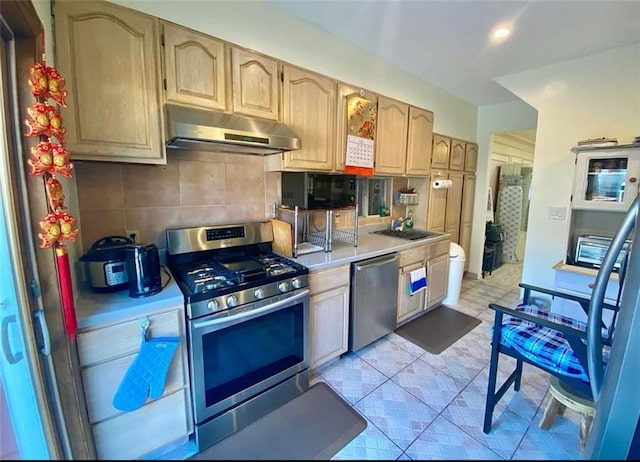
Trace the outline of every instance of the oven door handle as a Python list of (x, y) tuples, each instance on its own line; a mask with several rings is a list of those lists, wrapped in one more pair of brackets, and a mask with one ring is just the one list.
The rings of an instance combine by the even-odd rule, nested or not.
[(262, 307), (256, 309), (244, 311), (239, 313), (217, 317), (214, 319), (205, 319), (192, 321), (192, 325), (194, 329), (202, 329), (232, 322), (237, 322), (245, 318), (252, 318), (268, 312), (277, 311), (282, 308), (289, 306), (309, 295), (309, 289), (306, 289), (293, 296), (279, 301), (272, 304), (268, 304)]

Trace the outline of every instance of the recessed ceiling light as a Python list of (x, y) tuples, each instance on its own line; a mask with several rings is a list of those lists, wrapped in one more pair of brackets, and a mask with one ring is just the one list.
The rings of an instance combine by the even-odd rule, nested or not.
[(492, 36), (496, 39), (502, 39), (508, 37), (511, 33), (511, 29), (507, 27), (502, 26), (495, 29), (494, 30)]

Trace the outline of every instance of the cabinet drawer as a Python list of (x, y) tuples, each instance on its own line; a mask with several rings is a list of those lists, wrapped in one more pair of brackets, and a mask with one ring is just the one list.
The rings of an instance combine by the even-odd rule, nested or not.
[(313, 272), (309, 272), (309, 281), (310, 293), (314, 294), (318, 293), (341, 286), (350, 284), (350, 265), (344, 265), (339, 267), (330, 269)]
[[(83, 369), (82, 375), (90, 423), (95, 423), (123, 412), (113, 407), (112, 402), (117, 390), (126, 372), (137, 356), (137, 353), (94, 366)], [(181, 349), (185, 346), (179, 346), (173, 357), (167, 376), (163, 396), (171, 394), (184, 387), (185, 381), (183, 359)]]
[(99, 459), (135, 459), (187, 435), (189, 431), (187, 406), (188, 402), (186, 396), (187, 390), (183, 389), (146, 405), (135, 411), (126, 413), (93, 426), (93, 432), (97, 453)]
[[(78, 337), (78, 353), (81, 366), (86, 366), (133, 353), (138, 351), (141, 343), (141, 331), (139, 319), (135, 319), (93, 330), (79, 332)], [(184, 338), (183, 332), (182, 309), (148, 316), (150, 322), (148, 334), (152, 337), (163, 337), (163, 336)]]
[(427, 259), (432, 259), (439, 256), (444, 255), (449, 253), (450, 247), (450, 241), (446, 240), (448, 241), (443, 241), (429, 245), (427, 249)]
[(417, 247), (403, 251), (399, 255), (399, 267), (403, 267), (410, 264), (419, 262), (423, 262), (426, 258), (427, 252), (427, 246), (419, 246)]

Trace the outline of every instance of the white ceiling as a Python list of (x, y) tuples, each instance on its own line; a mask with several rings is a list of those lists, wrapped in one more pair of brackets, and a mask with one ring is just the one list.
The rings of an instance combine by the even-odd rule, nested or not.
[[(275, 6), (292, 15), (307, 21), (330, 33), (475, 105), (498, 104), (518, 99), (496, 82), (494, 78), (615, 48), (640, 42), (640, 0), (539, 0), (535, 1), (483, 0), (267, 0)], [(488, 33), (499, 23), (510, 23), (514, 30), (512, 37), (500, 44), (491, 44)]]

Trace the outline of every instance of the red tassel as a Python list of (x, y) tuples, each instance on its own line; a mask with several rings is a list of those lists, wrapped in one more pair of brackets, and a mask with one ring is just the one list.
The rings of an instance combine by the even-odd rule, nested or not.
[(71, 277), (69, 259), (66, 247), (58, 242), (55, 247), (56, 257), (58, 269), (60, 290), (62, 301), (63, 316), (67, 337), (71, 340), (75, 339), (77, 327), (73, 295), (72, 281)]

